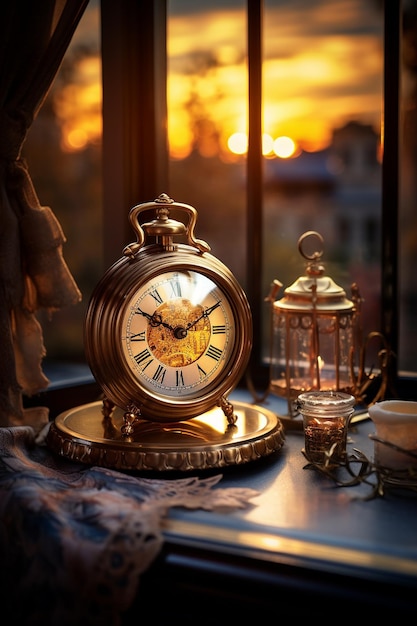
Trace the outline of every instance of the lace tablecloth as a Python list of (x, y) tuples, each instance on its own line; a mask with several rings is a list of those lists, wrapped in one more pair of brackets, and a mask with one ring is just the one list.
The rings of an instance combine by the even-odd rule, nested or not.
[(177, 506), (210, 510), (231, 510), (248, 506), (257, 492), (252, 489), (218, 488), (222, 476), (150, 479), (102, 468), (78, 464), (52, 454), (44, 444), (47, 428), (37, 437), (31, 426), (0, 427), (0, 587), (2, 616), (8, 615), (7, 624), (32, 625), (117, 625), (133, 601), (140, 584), (140, 578), (158, 554), (163, 544), (161, 521), (171, 507)]

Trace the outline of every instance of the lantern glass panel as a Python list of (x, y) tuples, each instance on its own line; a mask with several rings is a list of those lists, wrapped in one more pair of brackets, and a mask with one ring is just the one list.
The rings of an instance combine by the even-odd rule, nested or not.
[(353, 336), (351, 320), (351, 316), (345, 316), (341, 317), (336, 313), (331, 314), (317, 316), (318, 339), (317, 354), (318, 352), (319, 374), (320, 379), (316, 388), (322, 390), (342, 390), (349, 389), (352, 383), (350, 375), (349, 359), (353, 342)]
[(270, 390), (278, 395), (294, 399), (302, 392), (314, 390), (346, 390), (351, 389), (350, 362), (354, 336), (354, 316), (349, 312), (340, 312), (311, 313), (283, 310), (274, 305), (272, 325), (272, 345), (270, 369)]

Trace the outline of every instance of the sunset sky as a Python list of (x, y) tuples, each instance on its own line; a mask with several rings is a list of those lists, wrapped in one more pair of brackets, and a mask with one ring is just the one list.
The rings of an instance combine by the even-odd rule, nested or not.
[[(309, 150), (321, 149), (329, 143), (333, 129), (354, 118), (379, 128), (381, 115), (382, 79), (382, 15), (378, 2), (371, 0), (268, 0), (264, 5), (263, 93), (264, 131), (274, 137), (287, 135)], [(172, 148), (187, 147), (189, 138), (186, 112), (184, 108), (192, 90), (199, 94), (207, 112), (219, 127), (223, 144), (232, 133), (246, 131), (247, 109), (247, 86), (245, 1), (237, 0), (195, 3), (191, 0), (170, 0), (172, 16), (169, 27), (170, 78), (168, 85), (170, 108), (169, 130)]]
[[(381, 117), (382, 85), (382, 12), (378, 0), (264, 0), (263, 92), (264, 130), (273, 139), (287, 135), (305, 150), (318, 150), (328, 145), (333, 129), (353, 119), (373, 125), (378, 131)], [(191, 146), (190, 102), (193, 102), (193, 114), (208, 118), (218, 132), (221, 148), (227, 151), (227, 141), (232, 134), (247, 132), (247, 81), (245, 0), (169, 0), (168, 50), (169, 58), (168, 99), (168, 125), (170, 148), (174, 157), (186, 156)], [(83, 147), (83, 142), (98, 140), (101, 132), (101, 106), (100, 61), (98, 57), (80, 64), (78, 84), (69, 85), (58, 103), (58, 114), (62, 121), (67, 143), (75, 149)], [(99, 33), (98, 2), (92, 0), (73, 40), (74, 47), (91, 36), (91, 32)]]

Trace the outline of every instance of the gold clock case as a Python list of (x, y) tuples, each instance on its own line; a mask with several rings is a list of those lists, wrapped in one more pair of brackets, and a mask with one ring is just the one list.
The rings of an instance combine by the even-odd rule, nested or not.
[[(126, 256), (120, 259), (106, 272), (93, 293), (87, 311), (84, 327), (84, 342), (87, 361), (96, 380), (108, 399), (124, 410), (133, 404), (140, 409), (141, 417), (158, 422), (174, 422), (191, 419), (213, 408), (236, 387), (247, 366), (252, 345), (252, 318), (247, 298), (231, 271), (218, 259), (208, 252), (202, 252), (186, 244), (176, 244), (175, 249), (167, 249), (157, 243), (143, 247), (135, 256)], [(146, 389), (127, 364), (121, 345), (121, 339), (126, 330), (122, 328), (122, 322), (127, 306), (144, 283), (158, 277), (161, 273), (171, 271), (196, 271), (211, 279), (227, 295), (235, 323), (235, 342), (224, 368), (205, 389), (183, 398), (179, 397), (174, 398)]]

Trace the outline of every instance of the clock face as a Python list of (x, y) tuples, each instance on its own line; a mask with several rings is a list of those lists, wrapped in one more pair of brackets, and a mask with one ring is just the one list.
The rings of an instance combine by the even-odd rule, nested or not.
[(229, 364), (234, 349), (236, 321), (227, 293), (205, 274), (194, 270), (181, 270), (162, 273), (142, 284), (126, 304), (121, 326), (121, 348), (128, 367), (141, 386), (153, 394), (178, 399), (198, 396), (214, 383)]

